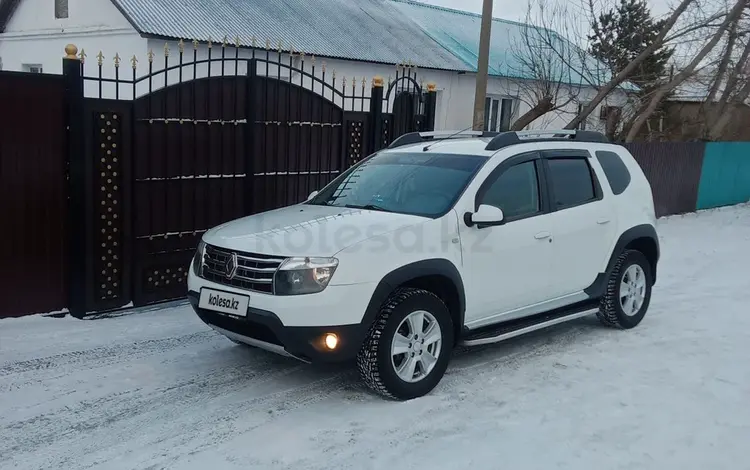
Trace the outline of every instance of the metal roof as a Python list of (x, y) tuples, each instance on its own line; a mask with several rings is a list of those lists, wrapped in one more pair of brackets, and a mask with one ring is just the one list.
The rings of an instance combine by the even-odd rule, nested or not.
[(270, 40), (272, 48), (276, 49), (280, 40), (284, 51), (292, 49), (321, 56), (394, 64), (410, 61), (421, 67), (451, 70), (466, 70), (465, 64), (440, 44), (434, 41), (415, 23), (398, 9), (396, 4), (388, 0), (112, 0), (141, 34), (161, 37), (220, 41), (225, 35), (231, 40), (238, 35), (243, 45), (250, 45), (252, 36), (256, 36), (259, 46)]
[[(603, 64), (555, 32), (518, 22), (493, 18), (490, 48), (489, 75), (527, 79), (539, 79), (541, 75), (562, 83), (579, 84), (603, 84), (611, 78), (611, 74)], [(442, 45), (462, 61), (469, 70), (473, 71), (477, 69), (481, 15), (464, 11), (424, 4), (411, 0), (390, 0), (408, 17), (417, 23), (434, 40)], [(529, 63), (544, 69), (543, 73), (535, 72), (529, 67)], [(634, 88), (631, 84), (625, 83), (625, 88)]]
[[(476, 72), (481, 15), (429, 5), (410, 0), (111, 0), (142, 35), (158, 37), (220, 41), (226, 35), (231, 42), (237, 35), (243, 45), (250, 45), (254, 36), (259, 46), (265, 46), (266, 40), (270, 40), (272, 48), (292, 49), (319, 56), (391, 64), (410, 62), (419, 67), (468, 72)], [(560, 41), (561, 49), (572, 51), (567, 59), (551, 65), (558, 69), (551, 74), (557, 81), (576, 84), (606, 81), (608, 74), (599, 63), (576, 49), (567, 41), (553, 32), (538, 29), (516, 22), (494, 19), (493, 25), (490, 60), (490, 75), (536, 79), (518, 60), (517, 53), (525, 36), (541, 32)], [(604, 72), (598, 79), (583, 80), (582, 70)], [(585, 59), (588, 67), (581, 66)]]

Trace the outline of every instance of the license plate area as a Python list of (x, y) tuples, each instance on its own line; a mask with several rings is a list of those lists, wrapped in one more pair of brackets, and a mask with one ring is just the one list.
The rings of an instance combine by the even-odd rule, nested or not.
[(247, 310), (249, 302), (249, 296), (211, 289), (206, 288), (202, 288), (200, 293), (199, 306), (200, 308), (224, 313), (235, 316), (243, 317), (247, 317)]

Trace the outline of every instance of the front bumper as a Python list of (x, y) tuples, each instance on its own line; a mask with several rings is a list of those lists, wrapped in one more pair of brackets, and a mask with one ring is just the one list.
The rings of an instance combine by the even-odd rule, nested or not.
[[(187, 296), (194, 310), (203, 322), (229, 338), (279, 354), (290, 356), (306, 362), (317, 363), (343, 362), (354, 360), (369, 329), (369, 322), (364, 321), (356, 324), (333, 326), (285, 326), (275, 313), (249, 306), (246, 317), (236, 317), (205, 309), (199, 308), (199, 292), (190, 290)], [(324, 335), (328, 333), (335, 333), (338, 337), (338, 346), (332, 351), (327, 349), (324, 344)]]

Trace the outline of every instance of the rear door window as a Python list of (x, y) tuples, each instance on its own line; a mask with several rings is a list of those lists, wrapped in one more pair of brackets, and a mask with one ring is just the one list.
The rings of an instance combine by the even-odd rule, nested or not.
[(551, 181), (553, 193), (552, 207), (557, 210), (584, 204), (598, 199), (590, 165), (585, 157), (560, 158), (556, 157), (547, 160), (548, 175)]

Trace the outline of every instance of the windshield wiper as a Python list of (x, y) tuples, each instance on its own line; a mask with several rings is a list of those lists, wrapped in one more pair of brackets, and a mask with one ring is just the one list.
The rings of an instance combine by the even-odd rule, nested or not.
[(349, 208), (380, 211), (387, 212), (393, 212), (383, 207), (373, 204), (359, 205), (351, 204), (347, 204), (343, 207)]

